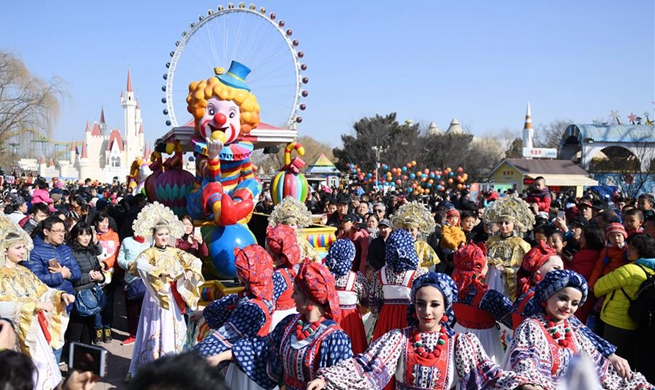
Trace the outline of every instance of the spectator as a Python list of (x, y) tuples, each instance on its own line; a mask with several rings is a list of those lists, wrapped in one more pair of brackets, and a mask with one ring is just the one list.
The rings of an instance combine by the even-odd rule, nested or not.
[(39, 223), (49, 217), (51, 213), (49, 207), (44, 203), (36, 203), (38, 204), (33, 204), (29, 215), (24, 218), (19, 223), (27, 233), (31, 235), (31, 234)]
[(111, 327), (113, 321), (114, 311), (114, 297), (117, 286), (121, 284), (120, 276), (116, 272), (116, 277), (112, 277), (116, 270), (115, 265), (116, 260), (120, 243), (118, 234), (111, 229), (109, 225), (109, 216), (104, 212), (100, 212), (94, 218), (93, 223), (97, 237), (102, 249), (98, 257), (103, 272), (108, 279), (103, 288), (107, 298), (106, 305), (100, 314), (96, 316), (95, 328), (96, 332), (94, 341), (96, 344), (102, 341), (106, 343), (110, 342), (113, 337)]
[[(124, 282), (125, 299), (127, 322), (128, 338), (122, 342), (122, 345), (132, 345), (136, 340), (136, 336), (141, 309), (145, 292), (145, 285), (140, 277), (136, 275), (135, 262), (138, 256), (145, 250), (150, 247), (150, 243), (146, 241), (144, 237), (136, 235), (132, 237), (127, 237), (122, 241), (117, 258), (118, 265), (125, 271)], [(130, 272), (131, 267), (133, 272)]]
[(341, 220), (342, 223), (340, 232), (337, 238), (348, 239), (354, 243), (356, 250), (356, 255), (352, 265), (352, 271), (356, 272), (358, 271), (365, 275), (366, 269), (366, 259), (368, 258), (369, 234), (365, 224), (360, 224), (356, 215), (352, 214), (345, 214)]
[(367, 261), (367, 266), (370, 267), (367, 271), (367, 276), (370, 276), (370, 268), (377, 272), (379, 270), (385, 265), (385, 244), (388, 237), (391, 232), (391, 222), (387, 219), (382, 219), (378, 225), (378, 237), (372, 240), (369, 246)]
[(638, 197), (637, 203), (637, 207), (644, 213), (644, 218), (648, 218), (652, 215), (655, 215), (653, 208), (655, 202), (655, 198), (650, 194), (643, 194)]
[(347, 196), (342, 196), (338, 198), (336, 206), (336, 212), (332, 213), (328, 218), (327, 225), (330, 226), (336, 227), (340, 230), (337, 233), (338, 236), (342, 227), (342, 220), (344, 216), (348, 214), (348, 208), (349, 200)]
[(642, 211), (638, 209), (631, 209), (626, 212), (623, 223), (629, 238), (630, 236), (637, 234), (645, 232), (643, 226), (644, 222), (644, 215)]
[(531, 207), (535, 215), (540, 212), (544, 212), (548, 214), (550, 210), (551, 200), (551, 196), (549, 188), (547, 187), (545, 179), (541, 176), (539, 176), (534, 180), (533, 187), (528, 194), (526, 201)]
[(204, 241), (201, 232), (195, 233), (194, 230), (193, 220), (191, 216), (185, 214), (181, 220), (184, 226), (184, 235), (176, 241), (175, 247), (185, 251), (197, 257), (205, 257), (209, 255), (207, 245)]
[(373, 212), (380, 220), (385, 218), (386, 216), (386, 207), (383, 203), (379, 202), (375, 203), (374, 204), (372, 210)]
[(5, 213), (8, 214), (9, 219), (18, 224), (25, 216), (28, 210), (27, 204), (25, 200), (22, 196), (15, 196), (11, 198), (9, 206), (5, 207)]
[(371, 240), (377, 238), (379, 231), (378, 229), (379, 221), (378, 217), (374, 214), (368, 214), (367, 218), (366, 219), (367, 228)]
[(197, 390), (228, 390), (223, 384), (222, 376), (219, 370), (208, 365), (206, 360), (194, 352), (165, 356), (157, 360), (144, 365), (139, 370), (129, 383), (128, 390), (186, 390), (190, 389)]

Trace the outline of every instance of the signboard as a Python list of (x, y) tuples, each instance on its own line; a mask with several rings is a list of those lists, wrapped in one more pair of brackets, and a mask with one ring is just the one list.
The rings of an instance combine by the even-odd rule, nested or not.
[(538, 158), (546, 158), (557, 159), (557, 149), (553, 148), (523, 148), (522, 153), (523, 157)]

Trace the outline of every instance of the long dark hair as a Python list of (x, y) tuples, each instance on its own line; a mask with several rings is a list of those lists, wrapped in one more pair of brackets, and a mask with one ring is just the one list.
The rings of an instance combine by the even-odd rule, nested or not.
[(97, 255), (98, 254), (95, 246), (91, 240), (89, 245), (85, 247), (80, 244), (76, 239), (81, 235), (86, 234), (93, 235), (93, 231), (90, 225), (84, 221), (79, 221), (70, 231), (69, 245), (74, 252), (89, 251)]

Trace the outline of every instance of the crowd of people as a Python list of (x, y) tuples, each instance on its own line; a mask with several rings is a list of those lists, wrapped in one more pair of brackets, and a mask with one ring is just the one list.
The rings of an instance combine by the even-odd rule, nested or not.
[[(396, 192), (365, 191), (356, 188), (313, 193), (304, 204), (288, 196), (276, 206), (264, 194), (255, 209), (270, 216), (264, 244), (235, 248), (235, 265), (242, 290), (199, 307), (202, 259), (208, 255), (208, 246), (188, 215), (179, 219), (171, 210), (116, 185), (104, 186), (90, 181), (71, 186), (54, 179), (8, 188), (0, 228), (3, 257), (0, 266), (0, 335), (12, 333), (15, 341), (0, 339), (0, 359), (6, 367), (28, 356), (38, 388), (82, 388), (98, 378), (75, 372), (64, 382), (58, 366), (73, 342), (101, 345), (113, 339), (115, 299), (125, 299), (128, 337), (121, 343), (134, 346), (127, 381), (132, 389), (158, 388), (163, 383), (181, 388), (275, 389), (449, 389), (453, 388), (516, 389), (555, 389), (568, 383), (583, 383), (590, 389), (652, 389), (655, 378), (651, 353), (655, 348), (655, 305), (655, 199), (647, 193), (634, 200), (588, 193), (580, 198), (550, 192), (543, 178), (537, 178), (532, 189), (524, 194), (487, 192), (473, 199), (465, 190), (418, 198)], [(323, 257), (302, 235), (313, 222), (313, 215), (323, 215), (323, 223), (336, 228), (336, 239)]]

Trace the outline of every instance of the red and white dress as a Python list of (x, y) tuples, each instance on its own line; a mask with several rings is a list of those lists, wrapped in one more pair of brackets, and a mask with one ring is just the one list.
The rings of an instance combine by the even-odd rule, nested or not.
[(366, 335), (362, 318), (358, 305), (368, 306), (369, 287), (364, 275), (359, 272), (354, 272), (350, 271), (346, 275), (340, 276), (335, 279), (336, 288), (342, 313), (342, 317), (340, 326), (351, 339), (352, 343), (353, 354), (356, 355), (365, 351), (368, 346)]

